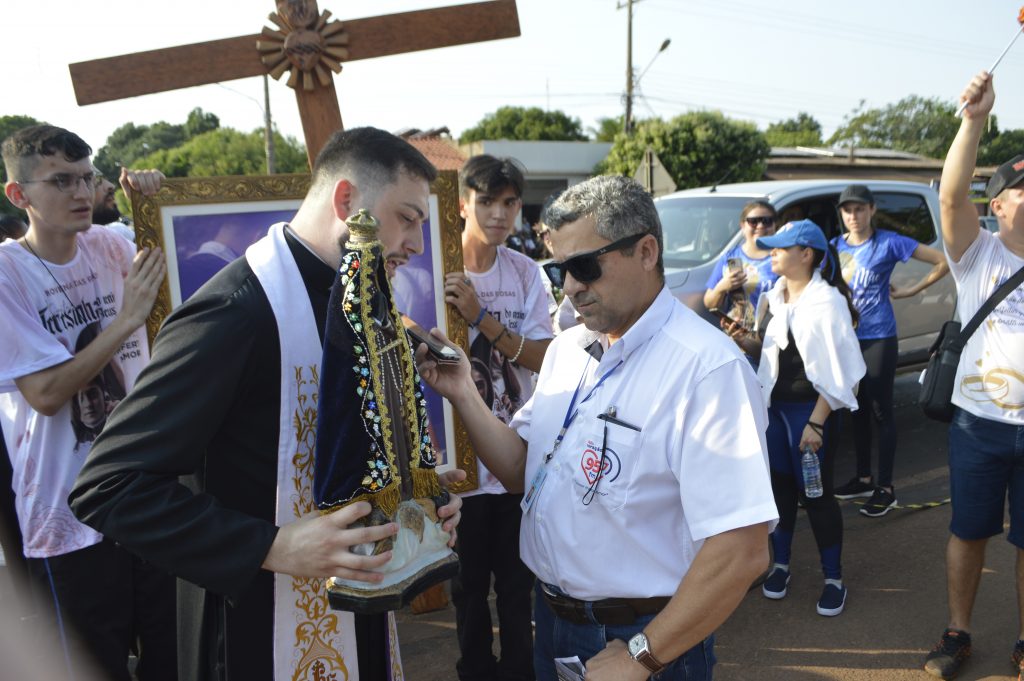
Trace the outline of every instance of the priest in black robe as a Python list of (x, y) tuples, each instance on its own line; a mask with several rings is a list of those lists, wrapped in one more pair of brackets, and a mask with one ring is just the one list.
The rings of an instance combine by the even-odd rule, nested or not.
[[(352, 554), (348, 547), (393, 535), (394, 525), (348, 530), (348, 525), (371, 510), (365, 501), (325, 516), (314, 516), (278, 526), (274, 521), (278, 495), (292, 493), (278, 488), (278, 443), (282, 435), (282, 351), (304, 334), (324, 335), (328, 302), (347, 235), (344, 219), (363, 207), (378, 217), (385, 260), (390, 272), (423, 249), (422, 226), (428, 215), (429, 184), (437, 173), (427, 159), (404, 140), (370, 127), (336, 133), (317, 157), (309, 193), (290, 225), (276, 225), (282, 258), (292, 258), (298, 274), (283, 293), (292, 300), (308, 299), (315, 328), (284, 328), (284, 339), (264, 285), (245, 256), (231, 263), (168, 317), (155, 341), (151, 361), (94, 444), (69, 500), (79, 519), (149, 561), (178, 576), (179, 674), (182, 679), (275, 679), (275, 573), (314, 578), (335, 576), (374, 582), (387, 554), (369, 557)], [(370, 680), (394, 678), (386, 615), (355, 616), (358, 679)], [(453, 533), (461, 502), (456, 497), (438, 512)], [(309, 666), (303, 679), (325, 670)], [(286, 626), (276, 637), (290, 636)]]

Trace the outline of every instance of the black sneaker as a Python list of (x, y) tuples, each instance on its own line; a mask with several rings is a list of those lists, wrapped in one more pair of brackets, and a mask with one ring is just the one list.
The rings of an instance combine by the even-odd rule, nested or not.
[(841, 614), (844, 610), (847, 593), (847, 587), (828, 581), (825, 586), (817, 604), (816, 608), (819, 615), (831, 617)]
[(835, 488), (834, 493), (835, 498), (845, 500), (856, 498), (864, 498), (872, 496), (875, 489), (874, 481), (865, 482), (861, 481), (859, 477), (854, 477), (845, 484)]
[(888, 513), (892, 508), (896, 506), (897, 502), (894, 492), (890, 492), (882, 487), (877, 487), (871, 497), (860, 510), (860, 513), (869, 517), (881, 517)]
[(763, 595), (768, 598), (774, 600), (778, 600), (784, 598), (788, 592), (788, 584), (790, 580), (790, 572), (780, 567), (775, 567), (770, 573), (763, 583), (762, 588)]
[(927, 656), (924, 667), (925, 671), (934, 676), (947, 680), (955, 678), (962, 664), (971, 655), (971, 638), (968, 632), (948, 628), (944, 631), (941, 640)]

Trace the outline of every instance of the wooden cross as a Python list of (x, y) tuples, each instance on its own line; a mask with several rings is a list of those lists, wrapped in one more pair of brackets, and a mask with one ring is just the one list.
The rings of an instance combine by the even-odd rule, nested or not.
[(326, 68), (338, 72), (343, 62), (518, 36), (520, 32), (515, 0), (495, 0), (373, 17), (345, 22), (329, 21), (330, 12), (319, 13), (315, 0), (276, 0), (278, 12), (269, 16), (280, 30), (264, 28), (263, 33), (71, 64), (69, 68), (79, 106), (270, 73), (277, 78), (290, 69), (289, 85), (295, 88), (310, 165), (331, 134), (343, 126), (333, 78)]

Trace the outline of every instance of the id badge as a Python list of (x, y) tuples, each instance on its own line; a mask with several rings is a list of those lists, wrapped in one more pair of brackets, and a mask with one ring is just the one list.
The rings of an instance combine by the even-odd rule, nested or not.
[(521, 501), (521, 508), (524, 515), (528, 513), (534, 504), (546, 480), (548, 474), (546, 462), (539, 467), (532, 480), (529, 489)]

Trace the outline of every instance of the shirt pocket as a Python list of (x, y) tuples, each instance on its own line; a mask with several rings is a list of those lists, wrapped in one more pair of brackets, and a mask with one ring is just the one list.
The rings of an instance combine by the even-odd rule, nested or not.
[[(608, 510), (620, 510), (628, 501), (630, 485), (636, 465), (642, 434), (636, 430), (612, 423), (607, 424), (607, 435), (605, 439), (604, 422), (596, 421), (591, 428), (592, 435), (584, 440), (573, 477), (576, 496), (579, 502), (585, 505), (597, 504)], [(602, 457), (602, 442), (605, 446)]]

